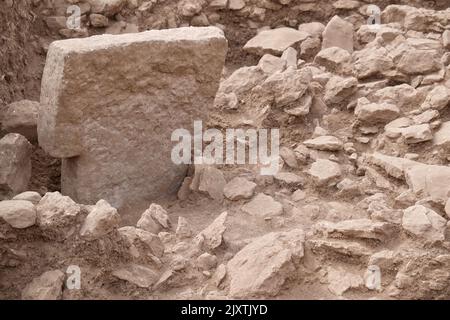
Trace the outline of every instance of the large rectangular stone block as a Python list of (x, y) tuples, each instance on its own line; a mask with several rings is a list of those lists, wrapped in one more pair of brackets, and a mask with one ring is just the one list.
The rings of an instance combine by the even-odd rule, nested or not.
[(227, 49), (227, 42), (221, 30), (214, 27), (201, 28), (184, 28), (156, 31), (149, 31), (135, 34), (94, 36), (89, 38), (57, 41), (50, 45), (42, 81), (41, 99), (42, 109), (39, 116), (38, 127), (39, 144), (52, 156), (63, 158), (62, 177), (62, 192), (77, 201), (91, 204), (102, 198), (117, 207), (136, 201), (148, 201), (164, 194), (175, 192), (185, 175), (186, 167), (174, 164), (171, 160), (171, 133), (178, 128), (191, 128), (194, 120), (205, 120), (212, 105), (218, 87)]

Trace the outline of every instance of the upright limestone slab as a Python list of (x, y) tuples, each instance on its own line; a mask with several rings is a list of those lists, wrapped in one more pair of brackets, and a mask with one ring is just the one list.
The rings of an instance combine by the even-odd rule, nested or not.
[(94, 203), (103, 198), (116, 208), (137, 201), (149, 201), (155, 197), (176, 191), (184, 176), (187, 167), (176, 165), (171, 161), (171, 132), (178, 128), (192, 128), (194, 120), (205, 120), (212, 105), (219, 83), (227, 49), (227, 42), (221, 30), (213, 27), (201, 28), (184, 28), (119, 35), (104, 35), (81, 39), (73, 39), (53, 42), (49, 49), (42, 81), (41, 100), (42, 107), (38, 122), (39, 143), (51, 156), (63, 158), (62, 175), (62, 192), (75, 200), (85, 203)]

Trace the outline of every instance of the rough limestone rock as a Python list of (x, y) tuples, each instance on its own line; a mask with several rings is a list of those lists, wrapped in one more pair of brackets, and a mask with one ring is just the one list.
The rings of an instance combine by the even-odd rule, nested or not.
[(196, 237), (196, 240), (200, 242), (203, 247), (209, 250), (213, 250), (217, 248), (222, 244), (223, 240), (223, 235), (226, 230), (226, 224), (225, 224), (228, 214), (227, 212), (223, 212), (206, 228), (199, 233)]
[(65, 274), (59, 270), (52, 270), (44, 273), (40, 276), (33, 279), (31, 283), (26, 286), (22, 292), (22, 300), (58, 300), (62, 298), (62, 292)]
[(298, 30), (304, 32), (308, 34), (312, 37), (317, 37), (317, 38), (321, 37), (323, 32), (325, 29), (325, 25), (319, 22), (312, 22), (308, 23), (304, 23), (299, 25)]
[(41, 199), (42, 198), (40, 194), (34, 191), (27, 191), (22, 193), (21, 193), (13, 197), (13, 200), (23, 200), (28, 201), (34, 204), (35, 205), (37, 205)]
[(51, 156), (63, 158), (62, 175), (62, 192), (83, 203), (95, 203), (102, 198), (118, 209), (127, 203), (147, 201), (161, 194), (176, 193), (186, 173), (186, 165), (173, 163), (171, 153), (174, 143), (170, 140), (174, 129), (191, 128), (194, 120), (204, 120), (212, 106), (219, 82), (227, 49), (227, 42), (221, 30), (214, 27), (202, 28), (184, 28), (119, 35), (104, 35), (81, 39), (72, 39), (54, 42), (50, 45), (42, 81), (41, 100), (41, 111), (38, 123), (39, 143)]
[(401, 129), (401, 133), (404, 138), (406, 143), (411, 144), (418, 143), (431, 140), (433, 139), (433, 135), (429, 124), (418, 124), (420, 125), (415, 125), (411, 126)]
[(323, 37), (322, 45), (322, 49), (333, 47), (338, 47), (348, 51), (349, 53), (353, 53), (353, 40), (354, 28), (352, 24), (344, 20), (338, 16), (334, 16), (329, 22), (324, 30), (322, 35)]
[(363, 79), (376, 76), (386, 76), (389, 71), (393, 69), (394, 65), (392, 58), (388, 55), (388, 51), (384, 47), (376, 48), (369, 47), (362, 50), (354, 52), (353, 55), (354, 62), (353, 69), (358, 79)]
[(439, 70), (442, 66), (440, 62), (439, 57), (437, 53), (429, 50), (414, 50), (414, 49), (406, 52), (402, 57), (398, 63), (397, 68), (402, 72), (409, 75), (424, 74)]
[(278, 172), (277, 174), (273, 176), (278, 185), (282, 187), (292, 188), (296, 188), (299, 187), (304, 184), (304, 179), (300, 176), (294, 173), (290, 172)]
[(86, 218), (81, 228), (80, 233), (82, 237), (90, 240), (94, 240), (106, 235), (119, 227), (120, 217), (116, 209), (112, 207), (104, 200), (99, 200), (95, 206)]
[(343, 142), (339, 139), (333, 136), (329, 136), (325, 135), (326, 136), (320, 136), (316, 138), (312, 139), (306, 140), (302, 143), (305, 145), (309, 148), (317, 150), (330, 151), (338, 151), (343, 149)]
[(14, 228), (19, 228), (21, 229), (29, 227), (35, 224), (36, 220), (36, 210), (34, 204), (28, 201), (22, 200), (7, 200), (3, 201), (0, 201), (0, 218), (1, 218)]
[(81, 211), (81, 207), (70, 198), (71, 197), (61, 195), (59, 192), (49, 192), (44, 195), (36, 207), (38, 220), (38, 224), (41, 228), (45, 229), (58, 230), (62, 227), (70, 225), (74, 222), (77, 216)]
[(350, 64), (352, 59), (351, 54), (347, 51), (341, 48), (337, 47), (330, 47), (322, 50), (315, 56), (314, 62), (319, 65), (324, 67), (327, 71), (339, 74), (346, 74), (350, 73), (352, 68)]
[(327, 273), (328, 288), (334, 295), (340, 296), (350, 289), (353, 288), (359, 288), (363, 286), (364, 282), (363, 278), (360, 275), (345, 271), (345, 270), (329, 267)]
[(445, 150), (450, 150), (450, 121), (449, 121), (442, 123), (439, 129), (435, 133), (433, 139), (433, 144), (442, 148)]
[(130, 226), (124, 226), (126, 227), (119, 228), (118, 231), (128, 242), (130, 246), (130, 252), (134, 257), (139, 258), (141, 255), (138, 248), (144, 248), (144, 254), (146, 255), (151, 254), (157, 257), (162, 257), (164, 252), (164, 246), (159, 237), (156, 235), (145, 230)]
[(402, 220), (402, 227), (409, 233), (415, 236), (421, 237), (431, 241), (440, 240), (444, 240), (444, 232), (446, 225), (447, 221), (437, 213), (434, 211), (421, 205), (415, 205), (404, 210), (404, 214)]
[(420, 108), (425, 110), (429, 109), (432, 109), (441, 110), (447, 107), (450, 103), (450, 89), (444, 86), (436, 86), (434, 89), (429, 92)]
[(270, 30), (265, 30), (260, 32), (253, 38), (248, 41), (244, 46), (244, 50), (261, 56), (267, 53), (279, 56), (288, 48), (297, 44), (303, 41), (309, 37), (308, 33), (307, 33), (290, 28), (283, 27)]
[(385, 241), (390, 239), (394, 233), (395, 229), (391, 224), (384, 222), (373, 221), (369, 219), (357, 219), (353, 220), (345, 220), (335, 223), (327, 221), (321, 221), (315, 225), (315, 229), (319, 232), (331, 238), (339, 238), (343, 237), (350, 238), (371, 239), (381, 241)]
[(318, 159), (312, 164), (310, 169), (307, 172), (315, 181), (318, 185), (322, 185), (333, 184), (337, 182), (337, 179), (342, 175), (342, 171), (338, 163), (325, 159)]
[(8, 134), (0, 140), (0, 199), (8, 198), (21, 192), (26, 191), (31, 177), (31, 154), (32, 150), (31, 145), (25, 138), (19, 134)]
[(351, 96), (357, 89), (358, 82), (356, 78), (352, 77), (346, 77), (334, 76), (326, 83), (325, 89), (324, 102), (327, 104), (338, 104), (343, 102)]
[(286, 280), (293, 275), (304, 254), (304, 232), (300, 229), (295, 229), (288, 232), (278, 232), (270, 233), (255, 239), (235, 255), (227, 264), (227, 270), (230, 281), (230, 287), (229, 292), (230, 296), (237, 298), (247, 298), (262, 295), (274, 296), (278, 294)]
[(152, 203), (148, 209), (143, 213), (141, 217), (138, 221), (136, 225), (137, 227), (152, 233), (157, 234), (164, 229), (168, 229), (170, 226), (169, 218), (166, 210), (159, 205), (158, 204)]
[(247, 199), (251, 198), (253, 195), (257, 185), (253, 182), (241, 177), (236, 177), (227, 184), (224, 189), (224, 194), (227, 199), (237, 201), (235, 200)]
[(286, 62), (285, 60), (270, 54), (265, 54), (260, 60), (258, 64), (259, 67), (267, 74), (272, 74), (276, 72), (282, 72), (286, 67)]
[(208, 195), (213, 199), (219, 201), (223, 199), (223, 191), (226, 184), (226, 181), (223, 175), (222, 171), (211, 165), (197, 164), (195, 167), (195, 174), (191, 183), (190, 188), (191, 190), (203, 193)]
[(2, 117), (2, 128), (6, 131), (12, 133), (17, 133), (22, 135), (26, 137), (29, 141), (33, 142), (37, 142), (37, 122), (40, 105), (38, 102), (27, 100), (22, 100), (12, 103), (7, 106), (5, 114)]
[(112, 275), (117, 278), (131, 283), (139, 287), (144, 288), (149, 288), (158, 281), (158, 273), (150, 268), (140, 265), (134, 264), (130, 264), (130, 265), (123, 267), (113, 271)]
[(355, 109), (355, 115), (360, 121), (373, 124), (390, 122), (399, 116), (400, 112), (399, 108), (395, 105), (384, 102), (382, 103), (371, 103), (365, 98), (360, 98)]
[(245, 212), (253, 216), (259, 216), (257, 217), (267, 218), (281, 215), (283, 212), (283, 208), (282, 204), (273, 199), (271, 196), (265, 195), (264, 193), (260, 193), (254, 197), (250, 202), (244, 205), (241, 209)]
[(91, 12), (96, 13), (103, 14), (108, 16), (112, 16), (120, 12), (120, 10), (124, 7), (127, 2), (126, 0), (87, 0), (87, 1), (91, 6)]

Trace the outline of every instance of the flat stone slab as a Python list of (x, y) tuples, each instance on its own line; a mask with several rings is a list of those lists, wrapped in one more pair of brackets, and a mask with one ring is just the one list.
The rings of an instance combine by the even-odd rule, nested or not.
[(291, 28), (283, 27), (274, 29), (261, 31), (261, 32), (247, 42), (244, 47), (244, 50), (261, 56), (265, 54), (271, 54), (280, 56), (286, 49), (297, 44), (298, 43), (303, 41), (310, 36), (308, 33)]
[(105, 35), (79, 39), (72, 39), (54, 42), (50, 45), (42, 81), (41, 108), (38, 124), (39, 143), (51, 156), (63, 158), (62, 173), (62, 193), (79, 202), (96, 203), (100, 198), (105, 200), (115, 207), (120, 207), (128, 203), (142, 200), (149, 201), (159, 195), (176, 192), (186, 172), (186, 165), (175, 165), (171, 159), (171, 150), (175, 143), (171, 141), (171, 133), (178, 128), (192, 129), (194, 120), (205, 120), (212, 105), (218, 87), (227, 49), (227, 42), (221, 30), (215, 27), (197, 28), (193, 27), (119, 35)]

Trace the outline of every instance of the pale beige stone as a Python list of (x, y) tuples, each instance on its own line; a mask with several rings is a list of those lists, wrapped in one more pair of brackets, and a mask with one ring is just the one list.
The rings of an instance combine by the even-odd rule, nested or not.
[(193, 121), (205, 119), (216, 94), (228, 44), (221, 30), (213, 27), (203, 28), (183, 28), (114, 36), (107, 35), (53, 42), (49, 49), (42, 82), (41, 100), (42, 108), (38, 123), (39, 143), (51, 156), (64, 158), (62, 172), (62, 192), (83, 203), (94, 203), (103, 198), (118, 209), (127, 203), (144, 201), (165, 194), (175, 193), (186, 173), (186, 165), (176, 165), (171, 159), (171, 133), (177, 128), (191, 128)]

